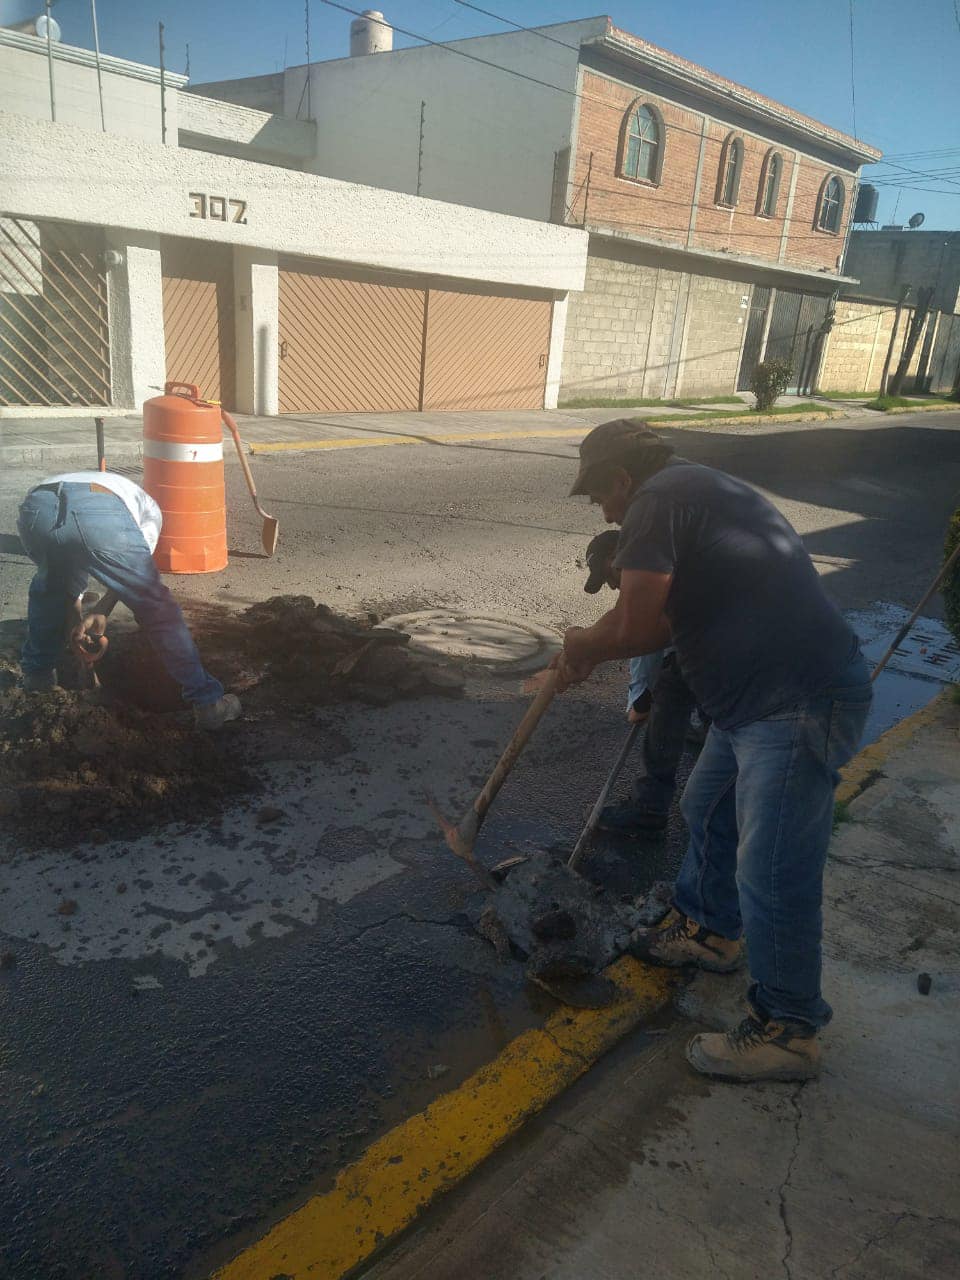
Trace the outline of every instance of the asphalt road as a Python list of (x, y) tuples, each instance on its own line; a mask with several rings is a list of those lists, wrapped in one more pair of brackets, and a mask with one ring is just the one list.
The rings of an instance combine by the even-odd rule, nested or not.
[[(426, 783), (452, 813), (463, 809), (524, 706), (516, 676), (477, 673), (463, 702), (436, 700), (330, 711), (305, 724), (300, 758), (264, 763), (268, 789), (290, 816), (281, 833), (267, 840), (242, 809), (207, 827), (147, 833), (140, 841), (0, 862), (0, 940), (18, 961), (0, 974), (0, 1123), (7, 1190), (0, 1201), (0, 1276), (14, 1280), (198, 1277), (319, 1187), (378, 1133), (464, 1077), (543, 1011), (545, 997), (528, 993), (517, 966), (501, 966), (470, 928), (480, 896), (468, 873), (438, 841), (422, 799)], [(178, 594), (241, 606), (281, 592), (307, 593), (337, 608), (387, 614), (446, 604), (561, 627), (596, 617), (599, 601), (584, 594), (578, 559), (600, 523), (583, 499), (567, 499), (576, 448), (568, 439), (279, 455), (256, 464), (262, 503), (281, 518), (281, 550), (270, 562), (258, 557), (258, 528), (235, 465), (229, 468), (231, 564), (222, 575), (176, 581)], [(682, 452), (742, 476), (767, 493), (800, 529), (835, 598), (847, 609), (913, 604), (937, 567), (945, 524), (960, 489), (960, 413), (744, 432), (683, 428)], [(559, 703), (539, 732), (483, 833), (481, 854), (489, 861), (528, 845), (570, 847), (622, 736), (622, 673), (612, 669)], [(669, 838), (640, 849), (599, 842), (590, 868), (624, 892), (638, 890), (677, 865), (683, 830), (675, 817)], [(39, 476), (25, 467), (0, 476), (0, 564), (3, 619), (23, 617), (30, 567), (15, 540), (15, 502)], [(66, 923), (54, 909), (67, 889), (79, 908)]]

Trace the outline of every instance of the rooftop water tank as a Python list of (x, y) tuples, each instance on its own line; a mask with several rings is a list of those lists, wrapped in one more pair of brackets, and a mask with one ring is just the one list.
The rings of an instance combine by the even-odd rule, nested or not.
[(864, 184), (859, 187), (853, 218), (854, 223), (871, 223), (877, 221), (877, 216), (879, 193), (875, 186), (868, 184)]
[(383, 12), (375, 10), (365, 10), (360, 17), (353, 20), (350, 26), (350, 56), (353, 57), (390, 51), (393, 49), (393, 29), (385, 22)]

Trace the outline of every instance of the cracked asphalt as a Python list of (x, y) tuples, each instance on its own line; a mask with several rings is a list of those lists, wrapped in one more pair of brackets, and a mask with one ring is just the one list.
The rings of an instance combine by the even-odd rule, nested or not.
[[(241, 804), (213, 823), (147, 832), (138, 840), (26, 857), (7, 847), (0, 857), (0, 944), (16, 961), (0, 973), (0, 1123), (7, 1190), (0, 1202), (0, 1275), (6, 1280), (199, 1278), (316, 1190), (379, 1134), (464, 1078), (552, 1006), (472, 932), (482, 893), (437, 836), (423, 798), (428, 789), (450, 815), (464, 810), (526, 705), (516, 675), (474, 670), (464, 699), (325, 709), (307, 728), (302, 758), (266, 761), (264, 802), (284, 810), (283, 822), (265, 832)], [(392, 612), (445, 605), (510, 615), (558, 629), (597, 616), (576, 562), (600, 521), (581, 501), (566, 499), (576, 445), (540, 439), (506, 445), (349, 451), (255, 460), (261, 501), (282, 520), (279, 554), (263, 561), (237, 467), (228, 468), (232, 561), (222, 575), (174, 581), (178, 595), (241, 607), (280, 592), (307, 593), (341, 610)], [(862, 610), (879, 601), (910, 607), (933, 574), (960, 467), (960, 413), (908, 419), (743, 432), (683, 429), (682, 452), (740, 474), (766, 491), (797, 525), (841, 605)], [(623, 736), (623, 673), (612, 668), (552, 708), (490, 816), (477, 849), (488, 863), (530, 847), (571, 847)], [(636, 893), (676, 868), (683, 826), (675, 814), (667, 838), (639, 848), (598, 839), (588, 870), (622, 893)], [(41, 475), (26, 466), (0, 476), (1, 623), (23, 617), (30, 567), (15, 540), (15, 502)], [(70, 921), (55, 912), (65, 892), (79, 905)]]

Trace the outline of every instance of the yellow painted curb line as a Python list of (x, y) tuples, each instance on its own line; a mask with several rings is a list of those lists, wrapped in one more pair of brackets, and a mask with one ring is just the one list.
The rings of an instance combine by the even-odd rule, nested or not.
[(943, 689), (927, 705), (890, 728), (873, 743), (859, 752), (841, 772), (842, 779), (835, 793), (835, 803), (846, 804), (864, 791), (881, 771), (893, 751), (905, 745), (919, 732), (935, 720), (948, 691)]
[(248, 443), (251, 454), (288, 451), (329, 450), (370, 447), (385, 447), (402, 445), (451, 444), (462, 442), (508, 440), (519, 440), (529, 438), (545, 438), (582, 437), (590, 430), (589, 425), (573, 428), (532, 428), (528, 430), (475, 433), (443, 434), (430, 436), (410, 435), (375, 436), (326, 440), (312, 440), (285, 442)]
[(372, 1144), (357, 1161), (340, 1172), (331, 1191), (314, 1197), (214, 1274), (214, 1280), (339, 1280), (415, 1219), (434, 1197), (462, 1180), (524, 1123), (579, 1077), (618, 1040), (669, 999), (674, 979), (670, 974), (624, 956), (606, 971), (618, 987), (618, 1001), (603, 1010), (558, 1010), (541, 1027), (523, 1033), (458, 1088), (446, 1094)]

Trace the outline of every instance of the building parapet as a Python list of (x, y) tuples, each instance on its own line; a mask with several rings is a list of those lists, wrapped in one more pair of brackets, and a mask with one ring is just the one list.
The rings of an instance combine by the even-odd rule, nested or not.
[(181, 92), (178, 96), (178, 120), (180, 132), (216, 142), (220, 141), (272, 152), (299, 162), (313, 157), (316, 145), (316, 124), (312, 121), (299, 121), (283, 116), (202, 96), (192, 92)]

